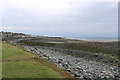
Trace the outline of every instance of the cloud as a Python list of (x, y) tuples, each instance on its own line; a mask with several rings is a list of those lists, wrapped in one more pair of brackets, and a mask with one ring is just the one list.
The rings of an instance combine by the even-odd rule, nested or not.
[(2, 30), (2, 2), (0, 0), (0, 30)]
[(80, 0), (28, 0), (4, 0), (3, 5), (3, 30), (9, 31), (20, 32), (35, 34), (45, 35), (54, 36), (78, 36), (107, 36), (117, 36), (118, 24), (117, 19), (118, 21), (118, 12), (117, 8), (118, 4), (117, 2), (80, 2)]

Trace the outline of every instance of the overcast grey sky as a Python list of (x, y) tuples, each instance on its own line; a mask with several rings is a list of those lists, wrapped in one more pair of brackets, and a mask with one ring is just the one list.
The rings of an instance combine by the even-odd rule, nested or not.
[(3, 0), (2, 3), (2, 11), (0, 11), (0, 16), (2, 13), (2, 30), (5, 31), (21, 32), (26, 33), (37, 35), (59, 36), (66, 37), (114, 37), (118, 35), (118, 4), (117, 0), (109, 0), (104, 2), (100, 2), (100, 0), (86, 0), (88, 1), (82, 0), (84, 1), (78, 0)]

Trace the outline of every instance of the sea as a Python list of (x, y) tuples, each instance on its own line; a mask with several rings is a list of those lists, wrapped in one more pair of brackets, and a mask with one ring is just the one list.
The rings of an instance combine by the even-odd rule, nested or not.
[(92, 41), (120, 41), (120, 37), (118, 40), (118, 37), (70, 37), (72, 38), (68, 38), (71, 39), (83, 40)]

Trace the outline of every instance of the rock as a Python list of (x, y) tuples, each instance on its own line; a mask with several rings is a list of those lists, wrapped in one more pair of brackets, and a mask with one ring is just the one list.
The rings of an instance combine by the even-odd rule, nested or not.
[(89, 72), (90, 73), (86, 72), (84, 72), (82, 73), (84, 78), (87, 79), (92, 79), (93, 78), (91, 73)]
[(57, 67), (62, 68), (64, 67), (60, 64), (57, 64)]
[(68, 69), (65, 71), (72, 72), (70, 71), (72, 70)]
[(104, 78), (109, 79), (113, 79), (114, 77), (114, 75), (110, 72), (106, 71), (102, 71), (99, 76), (99, 77), (103, 79)]
[(62, 59), (58, 59), (58, 63), (62, 63), (63, 60)]
[(68, 67), (68, 65), (67, 64), (63, 64), (63, 66), (66, 70)]
[(74, 76), (78, 78), (79, 76), (80, 78), (80, 75), (77, 71), (76, 73), (75, 71)]
[(35, 49), (36, 50), (37, 50), (36, 46)]

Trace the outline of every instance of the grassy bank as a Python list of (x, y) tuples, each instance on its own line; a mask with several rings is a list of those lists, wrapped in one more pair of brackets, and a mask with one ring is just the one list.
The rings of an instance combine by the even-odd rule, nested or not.
[(0, 78), (2, 78), (2, 42), (0, 40)]
[[(70, 76), (66, 73), (61, 74), (62, 73), (58, 72), (59, 70), (62, 71), (62, 68), (61, 70), (57, 68), (51, 63), (47, 62), (47, 61), (42, 59), (38, 59), (35, 55), (28, 53), (30, 52), (25, 51), (21, 48), (17, 47), (7, 43), (3, 43), (2, 48), (2, 60), (3, 58), (2, 65), (2, 77), (5, 78), (59, 78), (68, 77)], [(62, 75), (64, 74), (64, 76)]]

